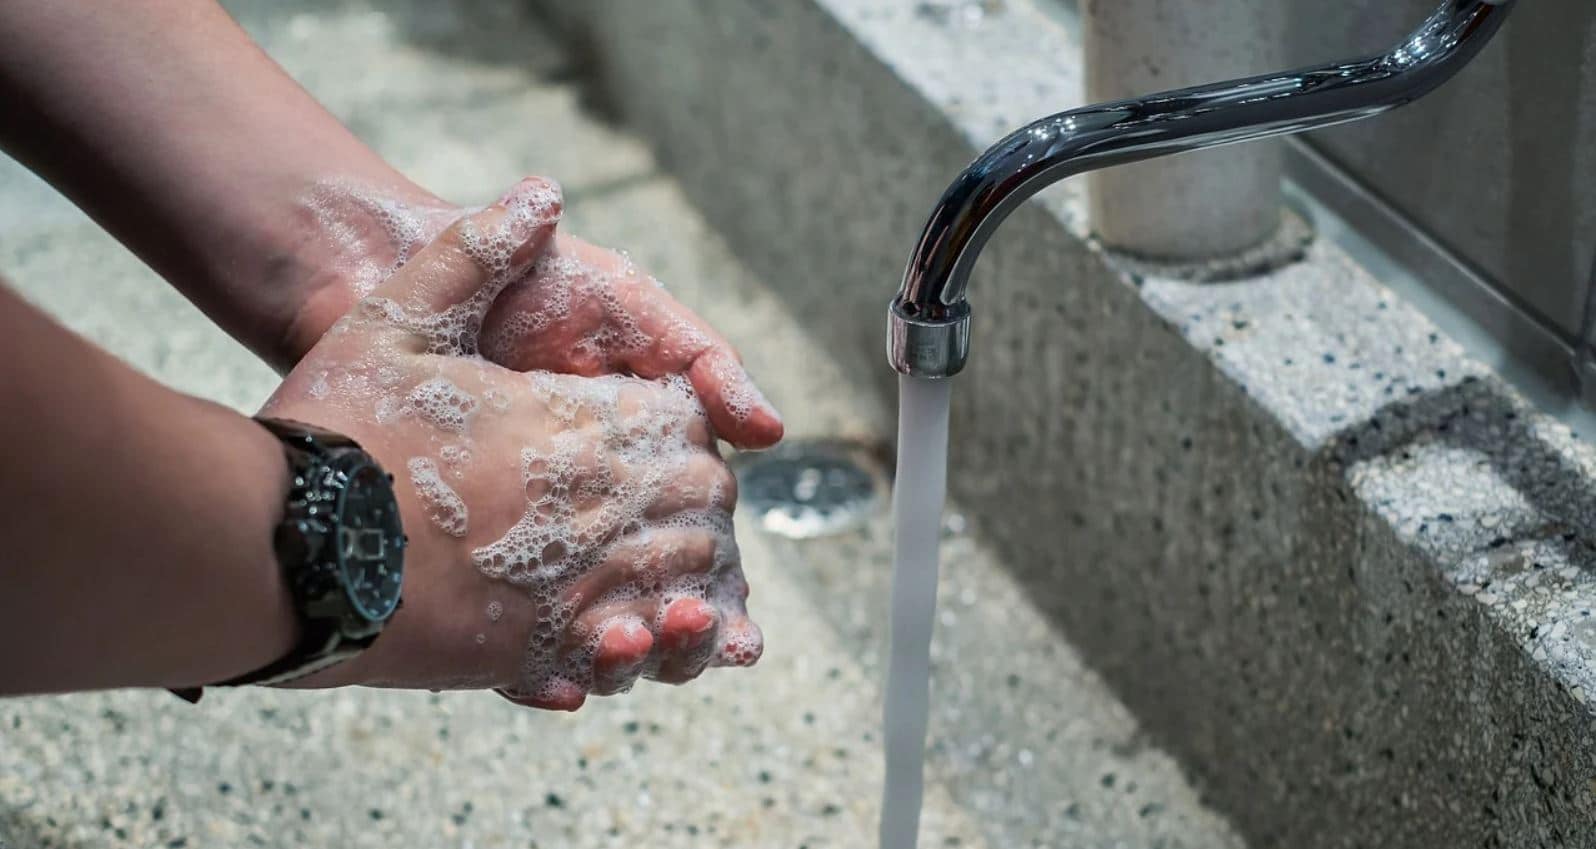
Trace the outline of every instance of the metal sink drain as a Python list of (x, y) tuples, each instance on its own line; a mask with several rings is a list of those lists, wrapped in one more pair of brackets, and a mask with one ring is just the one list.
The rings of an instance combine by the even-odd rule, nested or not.
[(838, 440), (796, 440), (764, 453), (738, 455), (731, 463), (739, 482), (740, 502), (757, 517), (761, 529), (787, 538), (804, 539), (838, 534), (865, 524), (878, 508), (887, 489), (889, 475), (884, 464), (866, 445)]

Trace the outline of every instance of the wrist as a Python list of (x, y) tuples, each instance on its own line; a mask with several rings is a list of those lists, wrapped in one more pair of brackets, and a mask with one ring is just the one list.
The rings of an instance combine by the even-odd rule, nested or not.
[(279, 566), (279, 581), (290, 597), (299, 639), (270, 661), (219, 683), (224, 685), (297, 683), (329, 670), (340, 670), (372, 647), (400, 605), (408, 543), (391, 476), (375, 457), (346, 435), (293, 420), (256, 419), (278, 441), (291, 483), (274, 534), (274, 553)]
[(191, 434), (190, 446), (196, 455), (213, 453), (211, 470), (227, 468), (226, 475), (215, 475), (222, 485), (211, 497), (228, 505), (216, 515), (226, 515), (230, 530), (217, 534), (217, 542), (230, 548), (208, 562), (189, 564), (202, 569), (175, 583), (201, 617), (190, 634), (193, 663), (171, 680), (164, 682), (167, 686), (194, 686), (224, 680), (266, 665), (291, 650), (299, 637), (298, 618), (275, 551), (274, 532), (282, 516), (289, 485), (287, 465), (277, 440), (252, 420), (210, 403), (193, 399), (200, 412), (191, 420), (213, 435), (204, 439)]
[(284, 578), (275, 540), (276, 528), (282, 520), (290, 482), (290, 472), (277, 439), (250, 418), (244, 439), (249, 443), (250, 474), (257, 475), (263, 485), (249, 489), (253, 497), (250, 509), (258, 526), (264, 517), (267, 531), (265, 552), (251, 551), (250, 560), (256, 565), (249, 569), (245, 597), (253, 600), (256, 622), (254, 629), (260, 636), (256, 643), (259, 648), (239, 672), (243, 673), (271, 662), (291, 649), (299, 640), (300, 626), (291, 592)]
[[(248, 283), (268, 312), (257, 325), (261, 338), (241, 340), (281, 373), (287, 373), (353, 304), (402, 260), (392, 222), (394, 209), (421, 211), (446, 223), (457, 208), (393, 171), (373, 180), (338, 179), (304, 183), (283, 199), (275, 209), (259, 214), (259, 242), (254, 249), (257, 259), (243, 264), (255, 269), (255, 279)], [(216, 274), (240, 265), (236, 257), (219, 257)]]

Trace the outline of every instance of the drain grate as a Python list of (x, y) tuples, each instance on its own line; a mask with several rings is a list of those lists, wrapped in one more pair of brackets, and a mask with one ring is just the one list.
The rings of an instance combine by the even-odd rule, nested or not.
[(731, 462), (738, 479), (741, 505), (758, 517), (758, 524), (765, 531), (789, 538), (806, 539), (838, 534), (862, 525), (876, 513), (887, 489), (888, 472), (876, 453), (864, 444), (837, 440), (794, 440), (767, 452), (740, 455)]

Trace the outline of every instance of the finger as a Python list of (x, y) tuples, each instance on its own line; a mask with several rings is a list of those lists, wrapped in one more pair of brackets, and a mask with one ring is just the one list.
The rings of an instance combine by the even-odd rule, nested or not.
[(782, 438), (784, 427), (780, 416), (747, 372), (734, 348), (699, 316), (671, 296), (651, 278), (635, 276), (617, 284), (621, 310), (637, 326), (638, 334), (648, 344), (621, 349), (616, 356), (619, 365), (629, 372), (645, 378), (657, 378), (676, 373), (686, 375), (702, 401), (719, 435), (740, 448), (762, 448), (772, 446)]
[[(549, 369), (585, 375), (622, 371), (652, 379), (678, 373), (688, 376), (721, 437), (741, 448), (762, 448), (775, 444), (784, 433), (780, 415), (756, 387), (731, 345), (701, 318), (669, 295), (654, 279), (636, 269), (626, 257), (564, 234), (556, 237), (552, 254), (561, 261), (547, 271), (559, 279), (540, 280), (544, 270), (505, 292), (485, 322), (486, 349), (495, 360), (518, 370)], [(612, 341), (597, 347), (592, 340), (601, 337)]]
[(630, 423), (655, 426), (668, 433), (680, 435), (693, 445), (700, 446), (718, 458), (718, 445), (714, 429), (700, 398), (687, 382), (633, 378), (622, 384), (618, 397), (617, 411), (622, 420)]
[(760, 627), (745, 615), (737, 616), (728, 617), (722, 632), (721, 644), (712, 660), (713, 666), (748, 667), (755, 665), (762, 655), (764, 648), (764, 638)]
[(539, 687), (536, 693), (525, 694), (506, 688), (497, 688), (494, 692), (509, 701), (520, 706), (546, 710), (569, 712), (577, 710), (584, 704), (587, 692), (580, 686), (561, 677), (553, 677)]
[(501, 689), (499, 694), (518, 704), (550, 710), (575, 710), (583, 704), (587, 694), (608, 695), (626, 690), (648, 668), (654, 644), (653, 636), (646, 624), (657, 616), (658, 603), (651, 599), (605, 602), (582, 612), (565, 631), (558, 651), (563, 674), (552, 674), (529, 691)]
[(628, 690), (643, 672), (654, 646), (653, 635), (641, 619), (632, 614), (608, 621), (600, 638), (593, 659), (593, 693), (599, 695), (611, 695)]
[(562, 204), (558, 185), (540, 178), (526, 178), (509, 191), (500, 201), (453, 223), (372, 293), (375, 298), (396, 302), (414, 318), (424, 319), (445, 313), (455, 306), (480, 303), (483, 312), (508, 281), (529, 267), (552, 236), (559, 219)]
[(561, 658), (569, 678), (588, 684), (590, 692), (606, 695), (626, 690), (645, 671), (655, 645), (654, 635), (647, 624), (658, 616), (658, 602), (652, 598), (618, 600), (600, 604), (581, 612), (567, 632)]
[(686, 374), (702, 401), (718, 434), (738, 448), (753, 449), (767, 448), (779, 442), (784, 434), (784, 424), (780, 416), (729, 350), (713, 348), (705, 351), (688, 366)]
[(735, 508), (738, 496), (738, 484), (735, 476), (721, 458), (707, 452), (689, 454), (670, 476), (663, 490), (645, 510), (645, 516), (651, 519), (661, 519), (683, 513), (696, 513), (708, 510), (720, 510), (729, 515)]
[(763, 631), (752, 621), (747, 612), (746, 601), (749, 595), (749, 585), (740, 567), (732, 567), (716, 574), (709, 595), (724, 619), (716, 654), (712, 665), (745, 667), (754, 665), (762, 655), (764, 647)]
[[(656, 423), (670, 430), (683, 426), (690, 441), (705, 445), (712, 444), (702, 431), (694, 427), (695, 419), (702, 419), (701, 407), (696, 397), (683, 385), (679, 388), (659, 381), (619, 376), (602, 370), (595, 375), (581, 375), (535, 370), (522, 375), (531, 395), (541, 402), (553, 417), (571, 428), (628, 425), (637, 433), (636, 426)], [(510, 363), (505, 368), (522, 370), (524, 363)], [(602, 375), (607, 379), (594, 381), (586, 377)]]
[(482, 331), (482, 351), (488, 358), (506, 367), (521, 371), (543, 370), (586, 377), (613, 373), (608, 329), (617, 308), (609, 276), (560, 251), (567, 237), (557, 235), (549, 249), (529, 273), (516, 279), (502, 291), (485, 318)]
[(715, 657), (717, 648), (716, 634), (721, 618), (716, 609), (700, 598), (690, 597), (676, 600), (665, 610), (661, 618), (659, 643), (660, 665), (653, 678), (664, 683), (679, 684), (692, 680), (699, 676)]
[(683, 577), (706, 574), (714, 568), (719, 542), (714, 534), (694, 528), (646, 529), (612, 546), (600, 566), (589, 571), (576, 581), (565, 598), (576, 607), (590, 606), (624, 588), (642, 595), (654, 595), (664, 591), (668, 585)]

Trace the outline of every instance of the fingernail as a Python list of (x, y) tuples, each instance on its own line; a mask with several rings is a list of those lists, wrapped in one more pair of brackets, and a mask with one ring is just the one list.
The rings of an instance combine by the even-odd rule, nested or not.
[(563, 193), (561, 187), (552, 180), (536, 177), (529, 177), (523, 179), (510, 188), (497, 203), (513, 211), (525, 213), (531, 220), (543, 223), (547, 223), (558, 218), (563, 205)]
[(534, 182), (535, 178), (528, 177), (522, 179), (510, 187), (496, 202), (500, 205), (509, 206), (519, 195), (527, 190), (530, 184)]
[(765, 400), (763, 406), (768, 415), (773, 419), (776, 424), (784, 427), (784, 419), (780, 412), (767, 400)]
[(528, 268), (541, 252), (541, 244), (534, 241), (535, 236), (543, 229), (559, 221), (561, 206), (561, 194), (558, 186), (549, 181), (537, 178), (525, 178), (502, 197), (500, 203), (508, 213), (508, 223), (511, 238), (519, 244), (511, 256), (512, 266), (518, 270)]
[(779, 419), (779, 414), (749, 373), (745, 369), (744, 376), (748, 392), (754, 403), (768, 413)]

